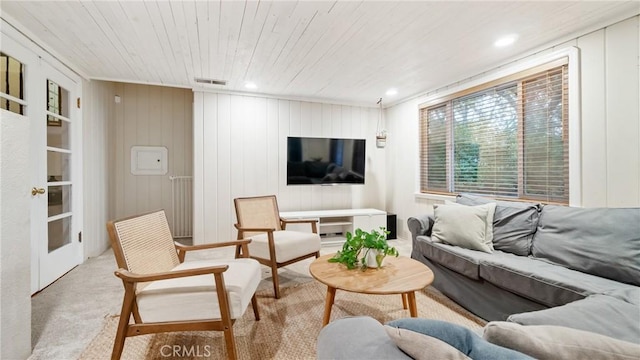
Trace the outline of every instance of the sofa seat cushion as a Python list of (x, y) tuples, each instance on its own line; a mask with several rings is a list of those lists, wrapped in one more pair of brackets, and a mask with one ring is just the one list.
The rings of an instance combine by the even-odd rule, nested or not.
[(420, 237), (424, 243), (423, 253), (428, 259), (449, 269), (455, 271), (472, 279), (476, 280), (480, 280), (480, 264), (483, 260), (496, 259), (500, 259), (504, 257), (511, 257), (516, 255), (511, 254), (500, 251), (495, 251), (490, 254), (485, 252), (473, 250), (434, 241), (426, 237)]
[(595, 294), (584, 299), (561, 306), (548, 309), (511, 315), (507, 321), (518, 323), (524, 325), (552, 325), (568, 327), (575, 329), (589, 331), (640, 345), (640, 308), (637, 304), (633, 304), (607, 295)]
[(533, 256), (570, 268), (587, 273), (635, 285), (640, 285), (640, 208), (575, 208), (563, 206), (545, 205), (541, 213), (537, 231), (533, 239), (532, 250)]
[(498, 258), (490, 257), (481, 261), (479, 268), (480, 277), (502, 288), (550, 307), (563, 305), (570, 302), (582, 299), (589, 295), (612, 290), (619, 290), (629, 288), (633, 286), (573, 270), (528, 257), (513, 256)]
[[(150, 282), (141, 290), (137, 292), (137, 303), (140, 314), (144, 322), (154, 322), (192, 320), (217, 319), (221, 317), (219, 308), (214, 275), (207, 274), (173, 279)], [(223, 265), (230, 266), (223, 274), (228, 295), (231, 317), (235, 319), (242, 316), (256, 290), (261, 278), (260, 264), (256, 260), (243, 258), (231, 260), (207, 260), (189, 261), (178, 265), (172, 271)]]
[(535, 203), (521, 202), (498, 201), (483, 197), (466, 194), (459, 194), (456, 199), (457, 203), (465, 205), (481, 205), (496, 202), (496, 206), (493, 220), (494, 232), (493, 245), (494, 249), (512, 253), (519, 255), (526, 256), (530, 255), (531, 242), (537, 226), (539, 217), (540, 204)]
[(640, 287), (626, 287), (622, 289), (616, 289), (607, 291), (602, 294), (607, 295), (635, 305), (638, 305), (640, 310)]
[[(283, 263), (293, 259), (319, 251), (321, 247), (321, 240), (318, 234), (310, 232), (288, 231), (275, 231), (273, 234), (274, 238), (276, 261), (279, 263)], [(248, 245), (249, 249), (249, 254), (253, 257), (264, 259), (270, 259), (268, 239), (267, 233), (263, 233), (257, 235), (251, 236), (252, 242)]]

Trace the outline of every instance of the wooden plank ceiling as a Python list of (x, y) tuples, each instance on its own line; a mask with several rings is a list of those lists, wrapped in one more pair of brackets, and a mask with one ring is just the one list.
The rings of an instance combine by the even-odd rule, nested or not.
[[(211, 89), (253, 92), (375, 106), (377, 99), (382, 96), (387, 103), (440, 87), (483, 72), (556, 41), (582, 34), (613, 19), (621, 19), (640, 13), (640, 2), (634, 1), (451, 2), (389, 1), (77, 1), (1, 1), (0, 12), (5, 20), (25, 33), (45, 43), (47, 47), (89, 78), (185, 87), (198, 87), (193, 78), (224, 79), (228, 85), (207, 86)], [(512, 47), (495, 48), (492, 43), (500, 36), (513, 33), (520, 37)], [(247, 81), (255, 82), (257, 89), (249, 90), (244, 87)], [(398, 88), (398, 95), (384, 95), (389, 88)]]

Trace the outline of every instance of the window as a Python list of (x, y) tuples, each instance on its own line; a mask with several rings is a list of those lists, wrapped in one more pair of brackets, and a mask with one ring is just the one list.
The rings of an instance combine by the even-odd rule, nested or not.
[(25, 106), (26, 102), (24, 100), (24, 65), (14, 58), (3, 53), (0, 53), (0, 108), (19, 114), (24, 115)]
[[(51, 80), (47, 80), (46, 84), (47, 86), (47, 111), (54, 114), (58, 115), (62, 115), (62, 109), (61, 105), (62, 101), (62, 94), (60, 86)], [(48, 126), (61, 126), (61, 120), (56, 117), (52, 115), (47, 115), (47, 122)]]
[(456, 93), (421, 106), (420, 113), (420, 163), (421, 168), (420, 189), (422, 193), (450, 193), (467, 192), (498, 197), (536, 200), (550, 202), (569, 203), (568, 132), (568, 66), (565, 58), (482, 85)]

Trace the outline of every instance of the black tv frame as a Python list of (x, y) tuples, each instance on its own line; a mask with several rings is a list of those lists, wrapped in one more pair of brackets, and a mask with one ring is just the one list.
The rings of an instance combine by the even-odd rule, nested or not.
[[(336, 185), (365, 185), (366, 143), (366, 139), (354, 138), (313, 137), (287, 136), (287, 185), (321, 185), (325, 186)], [(311, 152), (309, 148), (314, 148), (315, 152)]]

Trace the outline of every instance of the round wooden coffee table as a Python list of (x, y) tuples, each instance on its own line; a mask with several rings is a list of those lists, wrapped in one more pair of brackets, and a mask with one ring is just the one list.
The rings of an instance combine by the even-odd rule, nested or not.
[(330, 320), (331, 311), (337, 289), (356, 293), (385, 295), (392, 294), (401, 294), (404, 309), (409, 308), (411, 317), (418, 317), (415, 295), (415, 291), (420, 290), (431, 284), (434, 278), (433, 272), (425, 265), (418, 261), (407, 257), (387, 257), (382, 268), (370, 268), (365, 271), (358, 269), (348, 270), (345, 265), (338, 263), (331, 263), (327, 261), (335, 254), (320, 256), (311, 264), (309, 269), (312, 276), (317, 280), (327, 286), (327, 290), (323, 322), (323, 326), (327, 325)]

